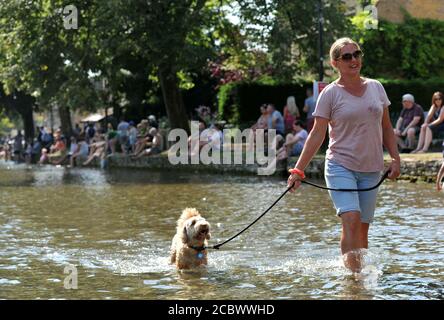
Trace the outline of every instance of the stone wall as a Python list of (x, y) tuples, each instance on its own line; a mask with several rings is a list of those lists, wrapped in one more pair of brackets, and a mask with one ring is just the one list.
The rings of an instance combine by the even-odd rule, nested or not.
[[(180, 172), (211, 173), (220, 174), (252, 175), (258, 175), (258, 169), (261, 167), (257, 164), (234, 164), (230, 165), (218, 164), (211, 164), (207, 165), (201, 164), (182, 164), (172, 165), (169, 161), (167, 156), (164, 152), (164, 154), (134, 159), (124, 155), (119, 154), (108, 157), (105, 164), (98, 159), (95, 159), (90, 166), (112, 168), (133, 168), (157, 170), (166, 170), (171, 171), (176, 170)], [(282, 175), (286, 170), (286, 162), (281, 162), (277, 164), (275, 173), (272, 175)]]
[[(442, 163), (442, 159), (436, 160), (424, 160), (402, 159), (401, 164), (401, 176), (397, 179), (406, 180), (413, 182), (419, 181), (430, 182), (436, 182), (436, 176)], [(324, 176), (324, 165), (325, 161), (324, 156), (316, 156), (311, 162), (305, 171), (307, 177), (320, 178)], [(291, 157), (288, 162), (288, 169), (293, 168), (297, 160), (297, 157)], [(385, 159), (385, 167), (388, 167), (390, 161)]]
[[(106, 166), (97, 159), (91, 163), (91, 166), (114, 169), (117, 168), (133, 168), (155, 170), (159, 170), (184, 172), (224, 174), (247, 175), (258, 175), (258, 164), (249, 164), (231, 165), (215, 164), (205, 165), (201, 164), (195, 165), (183, 165), (185, 164), (173, 165), (169, 163), (167, 155), (163, 154), (158, 156), (145, 157), (135, 160), (123, 155), (117, 155), (107, 158)], [(436, 154), (436, 159), (426, 160), (419, 160), (412, 157), (405, 157), (401, 162), (401, 173), (400, 180), (434, 182), (439, 169), (442, 163), (441, 154)], [(318, 155), (310, 162), (305, 171), (308, 178), (322, 178), (324, 171), (324, 155)], [(283, 161), (278, 164), (274, 176), (286, 176), (288, 169), (293, 168), (297, 160), (297, 157), (290, 157), (287, 162)], [(386, 160), (386, 168), (389, 164), (389, 160)]]
[(399, 23), (403, 22), (404, 15), (401, 9), (402, 7), (411, 15), (416, 18), (426, 18), (438, 20), (444, 20), (444, 0), (379, 0), (376, 4), (378, 11), (378, 19)]

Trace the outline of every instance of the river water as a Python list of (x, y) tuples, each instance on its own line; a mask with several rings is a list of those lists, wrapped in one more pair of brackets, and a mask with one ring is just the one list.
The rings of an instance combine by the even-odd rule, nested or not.
[[(438, 193), (432, 184), (413, 184), (405, 182), (384, 182), (380, 189), (375, 221), (370, 230), (370, 249), (365, 252), (365, 269), (359, 277), (354, 276), (343, 267), (339, 248), (340, 222), (335, 214), (327, 192), (304, 185), (294, 194), (288, 194), (263, 218), (245, 233), (217, 251), (209, 251), (209, 266), (201, 270), (180, 272), (168, 263), (169, 247), (175, 232), (175, 222), (185, 207), (196, 207), (212, 226), (212, 244), (218, 243), (233, 235), (261, 214), (287, 187), (282, 178), (240, 177), (169, 172), (126, 170), (67, 169), (62, 167), (32, 167), (0, 163), (0, 298), (7, 299), (398, 299), (444, 299), (444, 193)], [(73, 269), (64, 269), (71, 264), (77, 272), (77, 289), (65, 289), (66, 278), (74, 276)]]

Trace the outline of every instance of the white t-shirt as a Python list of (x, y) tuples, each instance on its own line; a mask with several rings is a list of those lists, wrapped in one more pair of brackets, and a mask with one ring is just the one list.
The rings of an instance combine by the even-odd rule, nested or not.
[(222, 148), (223, 138), (223, 133), (224, 132), (213, 129), (211, 134), (209, 137), (209, 144), (211, 144), (213, 149), (215, 150), (219, 150)]
[(70, 148), (69, 155), (71, 155), (75, 153), (77, 149), (77, 145), (78, 147), (77, 143), (71, 143)]

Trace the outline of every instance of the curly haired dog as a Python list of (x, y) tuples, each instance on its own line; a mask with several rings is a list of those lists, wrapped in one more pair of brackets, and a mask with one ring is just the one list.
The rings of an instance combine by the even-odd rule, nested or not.
[(195, 208), (185, 208), (177, 222), (177, 230), (172, 242), (170, 254), (171, 263), (176, 265), (177, 269), (189, 269), (204, 265), (207, 265), (207, 242), (210, 238), (210, 225), (199, 213)]

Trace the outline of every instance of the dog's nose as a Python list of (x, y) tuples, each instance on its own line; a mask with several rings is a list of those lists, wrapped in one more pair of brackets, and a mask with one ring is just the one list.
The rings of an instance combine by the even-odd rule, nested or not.
[(201, 226), (200, 229), (200, 233), (208, 233), (209, 229), (209, 227), (207, 226)]

